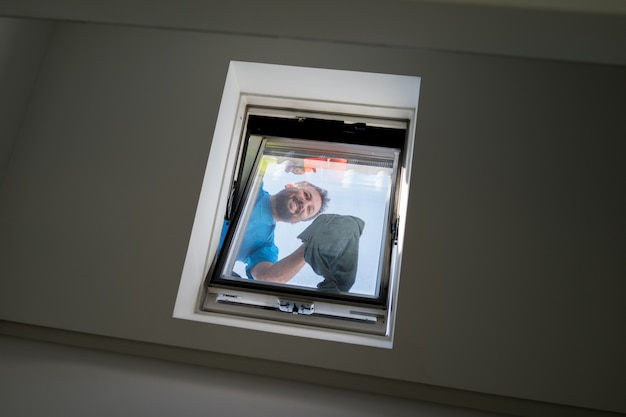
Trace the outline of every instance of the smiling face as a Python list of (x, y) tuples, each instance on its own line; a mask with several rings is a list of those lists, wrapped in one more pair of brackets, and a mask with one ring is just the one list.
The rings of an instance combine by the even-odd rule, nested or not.
[(286, 185), (284, 189), (271, 197), (272, 213), (276, 221), (295, 223), (313, 218), (314, 216), (318, 214), (322, 206), (322, 198), (319, 192), (312, 185), (305, 183), (299, 183), (295, 185), (290, 184)]

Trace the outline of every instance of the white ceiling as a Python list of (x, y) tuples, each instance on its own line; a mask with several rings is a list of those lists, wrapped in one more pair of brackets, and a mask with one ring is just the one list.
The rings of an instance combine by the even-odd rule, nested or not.
[[(23, 121), (16, 117), (17, 144), (0, 196), (0, 246), (0, 275), (25, 277), (14, 281), (0, 280), (1, 319), (67, 330), (58, 339), (225, 368), (336, 385), (349, 380), (351, 386), (376, 392), (495, 409), (507, 397), (624, 412), (624, 341), (620, 318), (624, 316), (622, 243), (625, 203), (617, 191), (623, 187), (624, 122), (626, 23), (618, 2), (578, 2), (594, 13), (564, 12), (565, 2), (551, 2), (552, 11), (538, 10), (538, 3), (525, 2), (524, 8), (408, 1), (356, 0), (199, 2), (191, 0), (47, 1), (0, 2), (0, 15), (102, 23), (106, 25), (54, 24), (52, 40)], [(424, 78), (418, 121), (419, 144), (410, 207), (418, 214), (410, 219), (410, 256), (404, 256), (400, 330), (392, 353), (213, 328), (209, 331), (170, 316), (227, 65), (231, 59), (418, 75)], [(136, 307), (148, 288), (155, 303), (154, 311)], [(24, 48), (17, 56), (23, 58), (36, 48)], [(139, 30), (133, 26), (182, 30)], [(577, 65), (573, 62), (615, 64), (611, 65)]]
[(622, 0), (578, 1), (554, 0), (438, 0), (432, 1), (410, 0), (318, 0), (312, 1), (262, 0), (232, 0), (225, 2), (182, 0), (164, 0), (94, 1), (78, 6), (71, 0), (22, 0), (0, 4), (0, 15), (121, 24), (126, 25), (206, 31), (216, 33), (245, 34), (269, 37), (318, 40), (366, 45), (390, 45), (406, 47), (535, 58), (626, 65), (626, 5)]
[(506, 7), (530, 10), (544, 10), (564, 12), (595, 13), (602, 14), (611, 14), (622, 15), (626, 14), (626, 2), (619, 0), (403, 0), (421, 3), (432, 3), (462, 5), (485, 6)]

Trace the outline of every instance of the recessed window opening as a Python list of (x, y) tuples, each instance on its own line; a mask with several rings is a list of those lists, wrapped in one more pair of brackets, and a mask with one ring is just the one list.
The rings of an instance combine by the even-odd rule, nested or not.
[[(393, 345), (401, 264), (420, 81), (417, 77), (239, 62), (230, 63), (173, 314), (177, 318), (246, 329), (387, 348)], [(296, 262), (285, 264), (285, 258)]]

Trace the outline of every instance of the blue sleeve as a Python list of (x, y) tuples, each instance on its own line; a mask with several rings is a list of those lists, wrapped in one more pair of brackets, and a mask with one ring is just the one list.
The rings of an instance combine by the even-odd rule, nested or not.
[(250, 269), (260, 262), (267, 262), (276, 263), (278, 259), (278, 249), (276, 245), (272, 244), (267, 244), (262, 246), (249, 255), (246, 259), (245, 262), (247, 266), (246, 269), (246, 273), (249, 279), (254, 279), (250, 273)]

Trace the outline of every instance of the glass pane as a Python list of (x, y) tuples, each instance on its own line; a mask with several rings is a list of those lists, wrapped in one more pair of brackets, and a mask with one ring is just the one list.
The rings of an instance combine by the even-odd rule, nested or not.
[[(386, 282), (391, 240), (390, 235), (391, 209), (399, 151), (395, 149), (323, 142), (319, 141), (265, 138), (243, 204), (239, 211), (239, 218), (224, 244), (228, 251), (221, 264), (219, 278), (235, 282), (252, 282), (263, 285), (291, 287), (325, 293), (338, 293), (377, 298)], [(287, 267), (287, 274), (279, 277), (282, 282), (273, 281), (279, 275), (258, 275), (256, 266), (263, 262), (280, 266), (274, 270), (284, 271)], [(303, 256), (304, 262), (297, 261)]]

